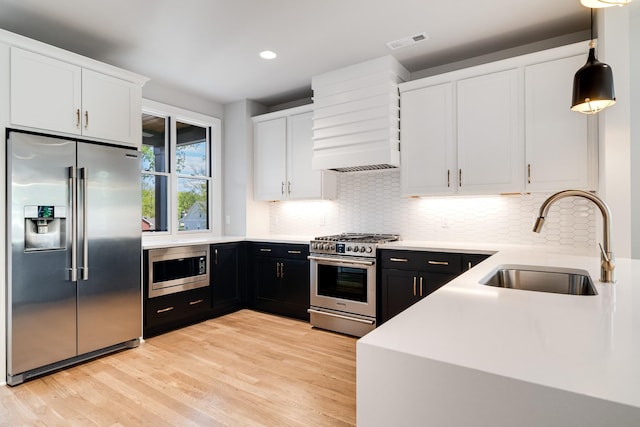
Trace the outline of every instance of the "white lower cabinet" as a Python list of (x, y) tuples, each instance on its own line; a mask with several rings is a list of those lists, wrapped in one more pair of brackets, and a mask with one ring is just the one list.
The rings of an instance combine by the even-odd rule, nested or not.
[(312, 137), (313, 115), (310, 106), (296, 108), (254, 117), (254, 199), (267, 201), (336, 198), (336, 175), (332, 172), (313, 170), (311, 165), (313, 145)]
[(11, 97), (10, 106), (11, 124), (20, 126), (114, 141), (136, 146), (140, 146), (141, 85), (115, 77), (84, 68), (74, 64), (12, 46), (11, 51)]
[(456, 194), (495, 194), (527, 192), (551, 192), (569, 188), (595, 190), (597, 185), (597, 119), (570, 111), (573, 74), (585, 63), (584, 43), (570, 45), (401, 84), (401, 183), (403, 196), (422, 196)]

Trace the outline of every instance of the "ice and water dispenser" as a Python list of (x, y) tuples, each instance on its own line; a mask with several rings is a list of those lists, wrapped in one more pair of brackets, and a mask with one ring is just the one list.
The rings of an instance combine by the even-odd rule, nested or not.
[(24, 207), (25, 235), (25, 251), (35, 251), (64, 249), (66, 240), (66, 224), (67, 210), (66, 206), (36, 205), (29, 205)]

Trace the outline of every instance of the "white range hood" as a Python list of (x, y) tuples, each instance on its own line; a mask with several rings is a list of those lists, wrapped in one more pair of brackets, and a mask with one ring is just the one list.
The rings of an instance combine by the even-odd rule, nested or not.
[(312, 81), (313, 97), (313, 169), (329, 169), (342, 172), (393, 168), (400, 166), (399, 113), (399, 101), (398, 84), (409, 79), (409, 73), (393, 56), (386, 56), (314, 77)]

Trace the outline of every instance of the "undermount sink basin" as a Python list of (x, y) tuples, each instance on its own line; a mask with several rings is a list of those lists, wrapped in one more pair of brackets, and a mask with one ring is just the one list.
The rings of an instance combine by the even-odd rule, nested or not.
[(500, 265), (478, 283), (489, 286), (534, 291), (576, 295), (596, 295), (597, 292), (588, 272), (585, 270), (565, 268), (521, 265)]

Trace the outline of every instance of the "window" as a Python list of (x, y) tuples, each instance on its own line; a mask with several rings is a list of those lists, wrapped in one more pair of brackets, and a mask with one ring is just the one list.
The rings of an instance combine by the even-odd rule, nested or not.
[(221, 214), (220, 157), (220, 120), (150, 101), (144, 99), (142, 119), (142, 160), (141, 164), (142, 204), (142, 229), (146, 236), (157, 235), (175, 235), (187, 233), (210, 233), (220, 235), (219, 219)]

